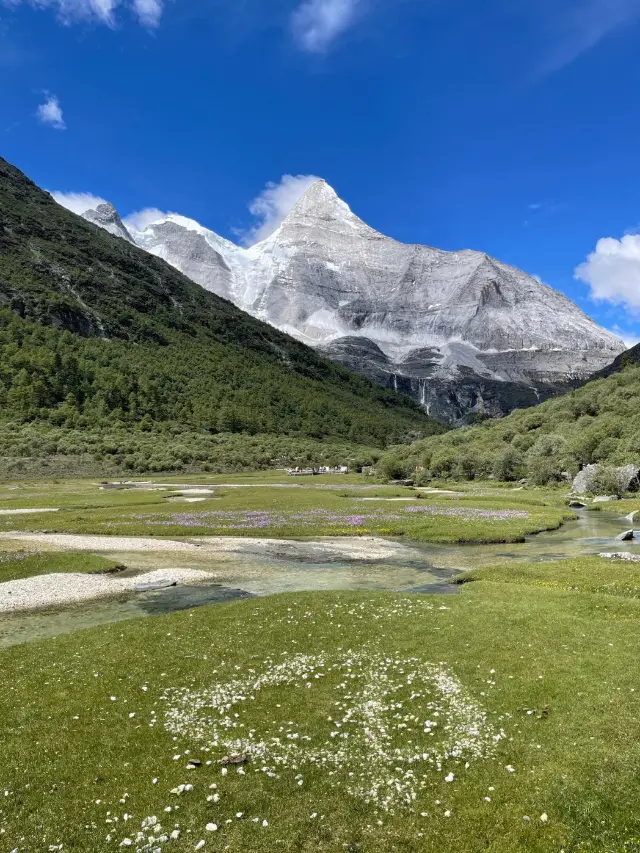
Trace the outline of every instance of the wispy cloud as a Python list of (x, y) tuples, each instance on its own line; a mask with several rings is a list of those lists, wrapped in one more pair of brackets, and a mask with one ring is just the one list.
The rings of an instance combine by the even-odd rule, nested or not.
[(149, 28), (154, 28), (158, 27), (161, 19), (163, 8), (162, 0), (133, 0), (133, 9), (142, 25)]
[(45, 93), (46, 98), (44, 102), (37, 107), (36, 116), (39, 121), (52, 127), (57, 130), (65, 130), (66, 126), (63, 115), (63, 112), (57, 96)]
[(538, 71), (541, 76), (549, 75), (569, 65), (584, 53), (593, 48), (609, 35), (640, 20), (640, 0), (580, 0), (569, 5), (566, 12), (558, 12), (556, 6), (549, 16), (555, 36), (551, 41), (551, 46)]
[(250, 212), (256, 218), (256, 222), (249, 230), (239, 233), (242, 243), (247, 247), (267, 238), (277, 229), (297, 202), (310, 186), (320, 180), (316, 175), (294, 175), (285, 174), (278, 183), (268, 182), (262, 192), (249, 205)]
[(616, 324), (608, 330), (612, 332), (612, 333), (623, 340), (627, 348), (631, 348), (640, 343), (640, 337), (637, 330), (630, 330), (622, 327)]
[(51, 194), (55, 201), (76, 214), (80, 215), (91, 209), (95, 209), (99, 204), (106, 203), (104, 199), (87, 192), (70, 192), (52, 191)]
[(169, 213), (156, 208), (149, 207), (133, 212), (125, 217), (123, 221), (128, 231), (143, 231), (149, 225), (160, 220), (166, 219)]
[(148, 28), (156, 28), (159, 24), (163, 9), (163, 0), (104, 0), (11, 0), (15, 4), (25, 2), (37, 9), (50, 8), (56, 11), (60, 20), (67, 25), (80, 21), (92, 21), (112, 27), (116, 26), (116, 11), (120, 5), (128, 6), (137, 18), (140, 24)]
[(327, 50), (333, 41), (354, 23), (363, 5), (363, 0), (304, 0), (293, 13), (291, 22), (294, 36), (299, 46), (304, 50), (316, 53), (321, 53)]

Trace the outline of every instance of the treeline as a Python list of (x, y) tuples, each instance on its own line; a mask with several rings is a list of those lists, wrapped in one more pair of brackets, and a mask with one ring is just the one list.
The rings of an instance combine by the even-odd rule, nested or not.
[(355, 444), (382, 447), (423, 433), (431, 424), (407, 402), (399, 406), (396, 396), (363, 381), (359, 389), (302, 376), (277, 362), (276, 356), (258, 358), (255, 353), (240, 346), (178, 337), (171, 344), (135, 343), (81, 336), (28, 321), (7, 310), (0, 310), (0, 408), (3, 419), (25, 423), (39, 421), (73, 430), (112, 426), (152, 431), (162, 422), (179, 424), (188, 429), (210, 433), (282, 434), (307, 436), (315, 439), (340, 438)]
[(333, 440), (320, 441), (298, 436), (195, 433), (177, 425), (163, 424), (152, 432), (118, 428), (93, 428), (72, 429), (57, 427), (39, 422), (4, 424), (0, 430), (0, 476), (6, 478), (42, 476), (52, 477), (93, 476), (104, 478), (151, 473), (220, 473), (300, 466), (347, 464), (356, 471), (360, 466), (374, 464), (382, 451)]

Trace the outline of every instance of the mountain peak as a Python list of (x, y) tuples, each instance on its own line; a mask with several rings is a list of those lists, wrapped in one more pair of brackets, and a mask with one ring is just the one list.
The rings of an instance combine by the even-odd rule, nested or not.
[(286, 217), (277, 233), (290, 227), (309, 227), (318, 226), (340, 231), (374, 231), (351, 211), (350, 207), (340, 198), (336, 192), (323, 178), (311, 184)]
[(110, 202), (103, 202), (94, 209), (89, 209), (82, 214), (82, 218), (103, 229), (114, 235), (133, 243), (134, 241), (128, 231), (121, 219), (115, 207)]
[(339, 197), (333, 188), (323, 179), (319, 179), (309, 186), (298, 201), (292, 210), (292, 213), (302, 202), (304, 207), (322, 206), (331, 205), (337, 202), (348, 207)]

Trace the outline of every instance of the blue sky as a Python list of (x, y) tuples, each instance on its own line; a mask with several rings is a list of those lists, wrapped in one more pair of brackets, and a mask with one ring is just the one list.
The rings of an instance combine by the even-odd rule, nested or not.
[[(524, 269), (566, 293), (606, 327), (622, 329), (628, 340), (640, 335), (640, 115), (637, 104), (640, 75), (640, 0), (346, 0), (13, 0), (0, 8), (0, 153), (49, 190), (92, 193), (113, 202), (123, 215), (148, 207), (179, 212), (230, 238), (264, 232), (295, 194), (295, 181), (281, 184), (283, 175), (323, 176), (365, 221), (394, 238), (450, 249), (477, 248)], [(261, 194), (269, 182), (275, 184), (266, 200)]]

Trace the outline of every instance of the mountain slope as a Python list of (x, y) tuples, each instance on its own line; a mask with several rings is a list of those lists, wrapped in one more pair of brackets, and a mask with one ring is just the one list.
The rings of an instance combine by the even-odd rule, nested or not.
[(378, 383), (410, 393), (429, 412), (442, 420), (459, 423), (477, 414), (502, 415), (515, 408), (530, 405), (571, 386), (609, 364), (625, 347), (620, 340), (594, 323), (566, 297), (520, 271), (475, 251), (445, 252), (425, 246), (402, 244), (381, 234), (362, 222), (323, 180), (311, 185), (273, 235), (249, 249), (242, 249), (191, 220), (172, 214), (131, 235), (136, 243), (168, 261), (206, 289), (231, 300), (242, 309), (317, 348), (334, 361), (360, 371)]
[(474, 479), (493, 475), (499, 479), (515, 480), (525, 476), (538, 484), (561, 481), (564, 471), (574, 475), (584, 466), (598, 463), (619, 466), (631, 463), (640, 464), (640, 345), (624, 354), (599, 377), (566, 395), (545, 402), (528, 410), (514, 412), (503, 419), (424, 440), (407, 447), (394, 449), (382, 460), (382, 470), (391, 470), (396, 475), (424, 467), (423, 477)]
[(390, 393), (322, 359), (315, 352), (201, 288), (161, 260), (69, 213), (12, 166), (0, 159), (0, 310), (0, 401), (3, 417), (71, 426), (137, 425), (155, 429), (159, 422), (174, 423), (193, 430), (281, 434), (331, 438), (378, 446), (437, 428), (409, 399)]

